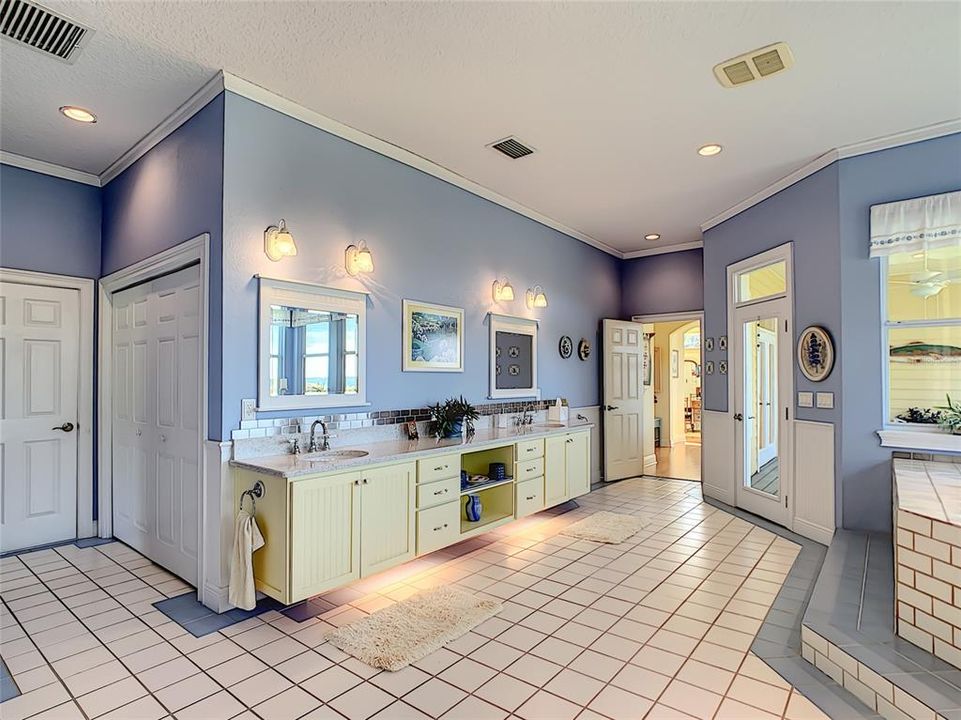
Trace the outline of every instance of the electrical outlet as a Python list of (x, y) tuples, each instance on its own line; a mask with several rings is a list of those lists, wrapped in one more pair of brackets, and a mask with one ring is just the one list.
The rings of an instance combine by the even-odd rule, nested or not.
[(241, 420), (247, 421), (256, 420), (256, 399), (242, 399), (242, 413)]

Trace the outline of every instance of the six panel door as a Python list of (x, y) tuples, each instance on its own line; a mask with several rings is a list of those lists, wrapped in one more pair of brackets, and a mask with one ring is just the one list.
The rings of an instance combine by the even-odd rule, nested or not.
[(79, 327), (79, 291), (5, 282), (0, 288), (0, 486), (0, 548), (3, 552), (75, 538), (77, 527), (77, 491)]

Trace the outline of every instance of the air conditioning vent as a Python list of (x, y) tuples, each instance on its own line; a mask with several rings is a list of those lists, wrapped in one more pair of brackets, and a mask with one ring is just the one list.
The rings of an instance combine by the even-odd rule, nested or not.
[(521, 142), (516, 137), (508, 137), (489, 146), (494, 149), (513, 159), (517, 159), (534, 153), (534, 150)]
[(7, 38), (69, 63), (74, 61), (79, 50), (92, 33), (91, 29), (34, 3), (23, 0), (0, 0), (0, 34)]
[(722, 86), (730, 88), (742, 85), (777, 74), (792, 67), (794, 63), (793, 55), (786, 43), (780, 42), (728, 60), (719, 64), (714, 67), (714, 74)]

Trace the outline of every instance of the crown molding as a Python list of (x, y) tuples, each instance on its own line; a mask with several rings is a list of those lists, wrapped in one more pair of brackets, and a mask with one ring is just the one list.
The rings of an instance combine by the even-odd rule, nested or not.
[(594, 247), (618, 258), (624, 258), (622, 252), (605, 243), (506, 197), (445, 167), (401, 147), (334, 120), (240, 77), (223, 72), (224, 89), (317, 128), (409, 166), (487, 200)]
[(50, 176), (72, 181), (97, 187), (101, 187), (101, 181), (97, 175), (65, 167), (44, 161), (31, 158), (0, 150), (0, 163)]
[(622, 253), (622, 259), (631, 259), (696, 249), (703, 247), (703, 240), (698, 240), (689, 242), (663, 246), (641, 249), (642, 250), (629, 251)]
[(177, 129), (224, 90), (224, 74), (219, 71), (184, 103), (101, 173), (100, 182), (104, 186), (121, 174), (149, 151)]
[(702, 233), (714, 227), (796, 183), (839, 160), (941, 137), (961, 132), (961, 118), (959, 118), (838, 147), (831, 150), (816, 158), (795, 171), (783, 177), (742, 201), (704, 222), (701, 226)]

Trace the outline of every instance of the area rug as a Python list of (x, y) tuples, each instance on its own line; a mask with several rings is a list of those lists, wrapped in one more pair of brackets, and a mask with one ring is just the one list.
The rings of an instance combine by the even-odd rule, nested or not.
[(373, 667), (393, 671), (397, 671), (437, 650), (447, 643), (460, 637), (477, 625), (501, 611), (502, 604), (495, 600), (481, 599), (461, 590), (446, 587), (420, 593), (388, 607), (376, 611), (367, 617), (339, 628), (328, 636), (328, 640), (336, 647)]
[(569, 526), (561, 531), (562, 535), (595, 542), (617, 544), (622, 542), (635, 534), (646, 525), (640, 518), (629, 515), (601, 511)]

